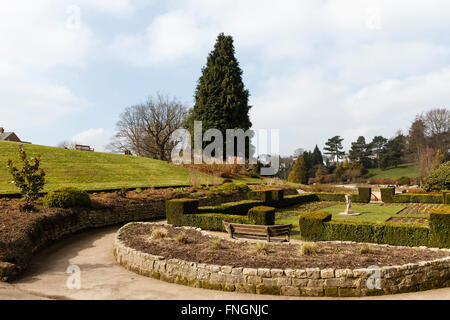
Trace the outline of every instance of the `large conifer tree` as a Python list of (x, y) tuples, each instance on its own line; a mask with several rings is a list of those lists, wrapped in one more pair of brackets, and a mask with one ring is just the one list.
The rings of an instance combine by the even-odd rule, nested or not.
[(208, 56), (206, 65), (202, 70), (202, 74), (198, 81), (195, 96), (195, 104), (189, 120), (189, 125), (192, 130), (193, 121), (202, 121), (202, 126), (203, 132), (210, 128), (214, 128), (221, 131), (225, 140), (226, 129), (239, 129), (248, 130), (252, 125), (249, 118), (249, 111), (251, 107), (248, 103), (249, 93), (245, 88), (242, 79), (242, 71), (235, 56), (235, 51), (232, 37), (221, 33), (218, 37), (213, 50)]

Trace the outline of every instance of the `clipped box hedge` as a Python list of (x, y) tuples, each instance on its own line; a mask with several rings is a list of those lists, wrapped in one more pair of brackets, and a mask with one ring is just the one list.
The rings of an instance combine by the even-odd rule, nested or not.
[[(347, 194), (343, 193), (316, 193), (317, 197), (319, 201), (331, 201), (342, 202), (346, 202), (345, 195)], [(354, 194), (353, 196), (355, 197)]]
[(78, 188), (72, 187), (60, 187), (55, 189), (54, 189), (47, 193), (43, 200), (43, 204), (50, 207), (59, 208), (66, 208), (64, 209), (73, 208), (85, 208), (91, 206), (91, 201), (88, 193), (84, 190)]
[(183, 226), (184, 220), (184, 216), (190, 214), (194, 214), (198, 211), (199, 200), (193, 199), (181, 198), (183, 199), (175, 199), (166, 201), (166, 213), (167, 223), (171, 224), (175, 226)]
[(312, 193), (303, 193), (305, 194), (300, 194), (294, 195), (284, 196), (283, 200), (277, 203), (277, 207), (279, 207), (283, 208), (297, 205), (311, 202), (318, 201), (318, 198), (316, 194)]
[(263, 206), (258, 206), (253, 208), (248, 211), (248, 215), (247, 217), (251, 224), (260, 225), (274, 225), (275, 223), (275, 208), (271, 207)]
[(443, 191), (442, 192), (442, 199), (444, 204), (449, 205), (450, 203), (450, 190), (445, 190)]
[(372, 190), (370, 187), (358, 187), (358, 202), (367, 203), (369, 203), (371, 198)]
[(392, 202), (395, 203), (433, 203), (438, 204), (443, 203), (443, 199), (441, 194), (422, 194), (406, 193), (404, 194), (396, 194), (392, 196)]
[(381, 200), (385, 203), (393, 203), (393, 197), (395, 194), (395, 188), (391, 187), (387, 188), (380, 188), (381, 198)]
[(223, 225), (223, 220), (233, 223), (246, 224), (251, 224), (247, 216), (231, 215), (216, 213), (204, 213), (202, 214), (188, 214), (183, 217), (183, 226), (188, 226), (200, 228), (205, 230), (218, 231), (226, 231)]
[(450, 206), (445, 206), (444, 208), (436, 209), (432, 209), (429, 211), (430, 227), (431, 232), (430, 243), (432, 246), (450, 248)]
[(267, 190), (255, 190), (248, 192), (248, 199), (250, 200), (254, 200), (261, 201), (265, 204), (271, 204), (272, 202), (272, 190), (271, 190), (265, 189)]
[(331, 221), (332, 215), (326, 212), (313, 212), (302, 214), (299, 219), (300, 233), (303, 240), (312, 241), (349, 241), (385, 244), (404, 246), (424, 246), (444, 248), (450, 248), (450, 207), (446, 206), (443, 208), (430, 210), (430, 219), (429, 224), (391, 222), (377, 223), (364, 223), (353, 221)]
[(247, 215), (248, 211), (254, 207), (259, 206), (263, 204), (263, 202), (258, 200), (243, 200), (243, 201), (224, 203), (220, 205), (216, 206), (211, 206), (199, 207), (196, 213), (218, 213), (238, 215)]

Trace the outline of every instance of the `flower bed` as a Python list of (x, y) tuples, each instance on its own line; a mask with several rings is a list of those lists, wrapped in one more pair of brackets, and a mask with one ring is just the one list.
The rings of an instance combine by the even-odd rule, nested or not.
[[(361, 253), (361, 244), (337, 242), (319, 243), (315, 255), (301, 256), (300, 244), (273, 244), (266, 250), (258, 249), (258, 244), (242, 241), (221, 240), (197, 229), (186, 227), (174, 227), (153, 223), (132, 223), (121, 228), (117, 233), (114, 246), (114, 254), (118, 262), (124, 267), (137, 273), (170, 282), (197, 287), (220, 290), (252, 293), (300, 296), (359, 296), (377, 294), (388, 294), (429, 289), (448, 286), (450, 282), (450, 250), (408, 248), (383, 245), (374, 245), (368, 254)], [(165, 229), (164, 238), (152, 237), (154, 230)], [(179, 239), (180, 234), (184, 234), (182, 243)], [(370, 267), (374, 265), (379, 265), (378, 270)], [(379, 281), (372, 282), (378, 274)]]

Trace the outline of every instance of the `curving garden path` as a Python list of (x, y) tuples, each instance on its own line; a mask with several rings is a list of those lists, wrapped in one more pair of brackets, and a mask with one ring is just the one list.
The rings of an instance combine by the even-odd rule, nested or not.
[[(100, 299), (191, 299), (197, 300), (228, 299), (299, 299), (298, 296), (294, 298), (231, 293), (193, 288), (164, 282), (135, 274), (123, 268), (117, 264), (112, 253), (114, 235), (120, 226), (116, 226), (87, 232), (79, 234), (59, 242), (40, 252), (34, 257), (26, 273), (18, 280), (11, 284), (0, 283), (0, 299), (85, 299), (89, 300)], [(450, 287), (431, 291), (378, 297), (365, 297), (360, 299), (450, 299)], [(81, 286), (79, 290), (67, 288), (66, 283), (69, 276), (66, 272), (68, 265), (77, 265), (81, 271)], [(300, 299), (315, 299), (313, 298), (301, 298)]]

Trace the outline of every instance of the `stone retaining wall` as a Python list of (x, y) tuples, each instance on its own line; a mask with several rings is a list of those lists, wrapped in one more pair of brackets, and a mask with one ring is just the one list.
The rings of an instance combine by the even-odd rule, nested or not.
[[(0, 281), (11, 281), (23, 272), (32, 256), (36, 252), (46, 246), (72, 234), (93, 228), (97, 228), (135, 221), (165, 219), (165, 200), (147, 200), (143, 201), (130, 199), (129, 201), (125, 201), (119, 205), (95, 209), (56, 209), (53, 213), (39, 216), (34, 223), (27, 226), (26, 230), (20, 231), (24, 234), (16, 239), (0, 239), (0, 246), (13, 248), (4, 261), (0, 261)], [(247, 192), (234, 192), (227, 194), (218, 194), (211, 197), (198, 199), (200, 203), (205, 206), (210, 205), (218, 205), (225, 202), (241, 201), (247, 199)]]
[[(233, 291), (246, 293), (269, 294), (291, 296), (337, 296), (346, 297), (391, 294), (425, 290), (450, 286), (450, 257), (436, 260), (398, 266), (381, 267), (377, 270), (373, 269), (320, 269), (316, 268), (306, 269), (278, 269), (248, 268), (203, 264), (174, 259), (170, 259), (141, 252), (126, 246), (120, 239), (121, 228), (116, 235), (114, 246), (114, 255), (119, 264), (136, 273), (165, 281), (194, 287), (227, 291)], [(376, 278), (378, 274), (380, 279), (377, 286)], [(450, 251), (447, 249), (429, 249), (436, 250)], [(203, 231), (202, 231), (204, 235), (214, 237)]]

